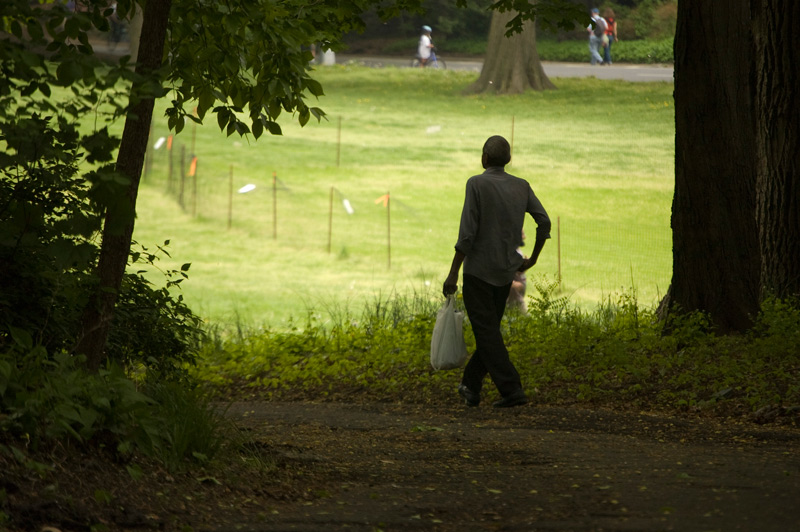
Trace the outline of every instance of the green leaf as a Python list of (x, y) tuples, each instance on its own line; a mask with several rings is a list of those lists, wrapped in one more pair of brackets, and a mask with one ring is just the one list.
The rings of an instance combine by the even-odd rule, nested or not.
[(310, 78), (306, 80), (306, 85), (308, 89), (313, 95), (318, 97), (325, 95), (321, 84), (317, 81)]
[(36, 82), (32, 82), (27, 85), (20, 90), (20, 96), (25, 97), (29, 96), (35, 92), (37, 88), (38, 88)]
[(298, 120), (301, 127), (305, 126), (308, 122), (310, 118), (310, 112), (308, 108), (304, 108), (300, 111)]
[(315, 118), (316, 118), (319, 122), (322, 118), (327, 116), (325, 112), (321, 109), (317, 107), (313, 107), (309, 109), (311, 110), (310, 111)]
[(12, 34), (19, 39), (22, 39), (22, 28), (18, 21), (16, 20), (12, 20), (10, 24), (10, 29)]
[(266, 125), (271, 135), (282, 135), (282, 131), (278, 123), (272, 121), (268, 121)]
[(9, 326), (9, 331), (14, 341), (20, 346), (28, 350), (33, 349), (33, 339), (30, 333), (26, 330), (11, 326)]
[(36, 54), (26, 51), (21, 52), (21, 58), (26, 66), (34, 68), (42, 66), (42, 61), (41, 57)]
[(218, 125), (221, 130), (225, 128), (229, 121), (229, 115), (230, 111), (223, 107), (218, 107), (214, 109), (217, 114), (217, 119)]
[(64, 86), (70, 86), (82, 77), (82, 71), (79, 65), (73, 61), (64, 61), (57, 68), (56, 76), (60, 84)]
[(94, 493), (94, 497), (96, 502), (103, 504), (111, 504), (113, 500), (113, 497), (108, 491), (100, 489), (96, 489)]
[(256, 139), (260, 138), (263, 132), (263, 124), (261, 120), (257, 119), (253, 121), (252, 126), (252, 132), (254, 136)]
[(282, 108), (279, 100), (272, 100), (269, 104), (267, 108), (268, 113), (270, 118), (274, 120), (278, 118), (282, 112)]
[(205, 454), (195, 451), (193, 453), (192, 451), (192, 456), (197, 460), (202, 463), (208, 462), (208, 458)]
[(80, 31), (80, 27), (79, 20), (75, 17), (69, 17), (64, 26), (65, 31), (68, 37), (75, 39), (77, 39)]
[(133, 480), (137, 481), (143, 478), (144, 474), (142, 470), (138, 465), (134, 464), (135, 465), (126, 465), (126, 469), (129, 475)]
[(213, 92), (210, 87), (208, 87), (202, 91), (198, 100), (198, 115), (200, 119), (204, 118), (207, 111), (212, 107), (216, 100)]
[(240, 120), (237, 119), (235, 123), (235, 128), (237, 133), (241, 136), (243, 136), (249, 133), (250, 133), (250, 131), (249, 127), (245, 123)]

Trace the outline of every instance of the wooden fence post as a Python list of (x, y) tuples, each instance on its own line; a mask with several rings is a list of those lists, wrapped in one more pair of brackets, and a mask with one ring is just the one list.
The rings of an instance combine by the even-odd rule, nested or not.
[(233, 211), (232, 213), (233, 205), (233, 166), (231, 163), (229, 174), (229, 187), (228, 210), (228, 216), (227, 227), (229, 231), (232, 227), (232, 221)]
[(561, 288), (562, 280), (561, 255), (561, 249), (560, 226), (560, 215), (557, 218), (557, 250), (558, 272), (558, 284)]
[(327, 250), (330, 255), (332, 248), (332, 226), (333, 208), (334, 188), (335, 187), (331, 186), (330, 191), (329, 205), (328, 230), (328, 243)]
[(273, 235), (273, 239), (276, 240), (277, 238), (277, 175), (275, 171), (273, 173)]

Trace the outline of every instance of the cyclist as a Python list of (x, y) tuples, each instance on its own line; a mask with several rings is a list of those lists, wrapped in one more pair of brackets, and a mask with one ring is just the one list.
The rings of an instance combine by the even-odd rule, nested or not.
[(425, 24), (422, 28), (422, 34), (419, 41), (418, 50), (418, 54), (420, 61), (420, 67), (425, 67), (431, 56), (432, 51), (434, 47), (431, 38), (432, 28)]

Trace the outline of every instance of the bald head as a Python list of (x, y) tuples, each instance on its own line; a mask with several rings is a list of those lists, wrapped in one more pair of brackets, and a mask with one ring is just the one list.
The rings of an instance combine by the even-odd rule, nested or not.
[(488, 138), (483, 147), (482, 162), (484, 168), (493, 167), (503, 167), (509, 163), (511, 157), (510, 150), (510, 146), (506, 139), (498, 135)]

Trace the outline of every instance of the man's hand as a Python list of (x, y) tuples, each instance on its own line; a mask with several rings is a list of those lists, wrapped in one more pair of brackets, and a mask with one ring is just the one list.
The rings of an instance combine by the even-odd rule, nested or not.
[(525, 259), (518, 270), (520, 272), (524, 272), (532, 267), (536, 264), (536, 258), (532, 257), (530, 257)]
[(537, 263), (538, 256), (539, 256), (547, 239), (543, 238), (544, 239), (537, 239), (534, 245), (534, 249), (529, 257), (525, 259), (518, 270), (519, 272), (523, 272), (532, 267)]
[(457, 287), (459, 272), (461, 266), (464, 260), (465, 256), (464, 254), (456, 250), (448, 276), (443, 285), (443, 294), (446, 296), (453, 294), (457, 291)]
[(456, 274), (454, 275), (451, 273), (444, 282), (443, 287), (443, 295), (448, 296), (454, 294), (457, 290), (458, 275)]

